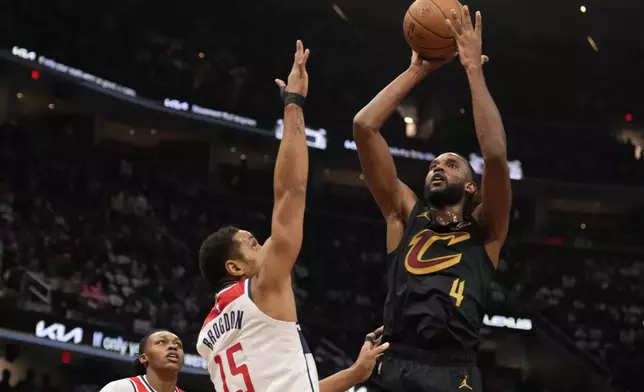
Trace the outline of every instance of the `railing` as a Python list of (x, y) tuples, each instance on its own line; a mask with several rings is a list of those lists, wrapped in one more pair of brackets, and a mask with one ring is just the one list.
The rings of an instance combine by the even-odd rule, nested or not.
[(51, 305), (51, 287), (44, 279), (29, 271), (25, 271), (21, 284), (20, 297), (22, 302), (40, 302), (41, 305)]

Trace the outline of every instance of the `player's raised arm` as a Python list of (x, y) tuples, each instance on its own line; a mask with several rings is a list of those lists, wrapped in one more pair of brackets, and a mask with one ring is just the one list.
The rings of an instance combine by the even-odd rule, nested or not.
[(487, 61), (487, 57), (482, 56), (482, 17), (480, 12), (476, 12), (476, 25), (472, 27), (472, 20), (467, 6), (462, 8), (463, 16), (463, 23), (455, 16), (462, 10), (452, 10), (452, 18), (446, 21), (450, 27), (457, 43), (461, 63), (466, 70), (470, 86), (473, 104), (473, 110), (476, 132), (484, 162), (484, 167), (481, 188), (481, 196), (482, 202), (473, 213), (475, 217), (487, 231), (486, 250), (495, 264), (498, 260), (499, 252), (507, 236), (511, 203), (511, 184), (507, 159), (506, 137), (500, 113), (486, 85), (483, 70), (483, 64)]
[[(387, 86), (368, 104), (355, 116), (353, 123), (353, 131), (359, 157), (366, 182), (389, 226), (394, 225), (400, 226), (400, 234), (407, 218), (417, 199), (415, 194), (404, 184), (398, 178), (395, 164), (384, 137), (380, 134), (380, 129), (415, 85), (419, 84), (433, 69), (437, 68), (445, 62), (431, 63), (420, 58), (418, 54), (413, 52), (410, 67)], [(388, 233), (388, 251), (392, 250), (397, 246), (400, 239), (398, 235), (393, 235), (393, 239)]]
[(289, 277), (301, 247), (303, 236), (303, 224), (308, 173), (308, 149), (306, 141), (304, 117), (302, 107), (308, 91), (308, 75), (306, 69), (306, 64), (310, 53), (308, 49), (304, 50), (302, 42), (297, 40), (294, 62), (286, 84), (280, 80), (275, 80), (281, 90), (285, 105), (284, 110), (284, 133), (280, 144), (274, 171), (274, 204), (272, 217), (271, 236), (266, 243), (266, 261), (259, 276), (260, 284), (264, 284), (268, 287), (289, 282), (283, 278)]

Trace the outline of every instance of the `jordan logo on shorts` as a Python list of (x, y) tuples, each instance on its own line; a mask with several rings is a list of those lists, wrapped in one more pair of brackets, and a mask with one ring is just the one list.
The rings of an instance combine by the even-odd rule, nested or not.
[(465, 375), (465, 376), (459, 387), (459, 389), (466, 388), (470, 390), (474, 390), (473, 389), (472, 387), (468, 385), (467, 380), (468, 375)]

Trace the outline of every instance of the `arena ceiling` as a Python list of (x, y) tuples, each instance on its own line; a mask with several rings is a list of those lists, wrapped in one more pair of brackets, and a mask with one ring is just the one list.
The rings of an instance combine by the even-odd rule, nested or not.
[[(547, 0), (536, 2), (521, 0), (472, 0), (463, 4), (469, 4), (470, 8), (482, 11), (487, 21), (486, 28), (494, 32), (502, 31), (534, 39), (545, 38), (574, 39), (580, 37), (585, 39), (588, 35), (595, 36), (600, 40), (613, 40), (618, 39), (629, 40), (644, 39), (644, 30), (639, 28), (641, 15), (644, 10), (644, 4), (636, 0), (603, 1), (597, 0), (577, 0), (569, 1)], [(405, 11), (412, 1), (386, 0), (316, 0), (303, 2), (295, 0), (287, 0), (280, 3), (289, 3), (293, 7), (331, 8), (335, 4), (344, 12), (348, 19), (370, 17), (401, 22)], [(580, 11), (583, 5), (586, 12)]]

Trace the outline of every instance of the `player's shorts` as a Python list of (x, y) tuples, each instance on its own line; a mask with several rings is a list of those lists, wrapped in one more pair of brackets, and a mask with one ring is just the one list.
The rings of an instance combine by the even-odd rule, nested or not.
[(373, 373), (367, 385), (370, 392), (466, 392), (470, 391), (477, 392), (482, 392), (482, 382), (481, 375), (476, 365), (476, 355), (456, 353), (452, 356), (448, 353), (435, 353), (422, 350), (396, 346), (392, 344), (390, 348), (377, 363)]

